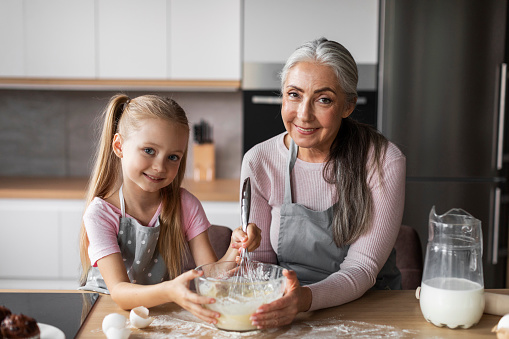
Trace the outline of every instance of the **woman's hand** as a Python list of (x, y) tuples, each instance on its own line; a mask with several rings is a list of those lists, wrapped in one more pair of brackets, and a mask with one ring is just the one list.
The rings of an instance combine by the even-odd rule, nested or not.
[(277, 300), (271, 303), (260, 306), (257, 310), (251, 317), (252, 324), (257, 326), (260, 329), (278, 327), (290, 324), (298, 313), (308, 311), (311, 305), (312, 297), (311, 290), (306, 287), (301, 287), (295, 272), (284, 269), (283, 273), (287, 278), (286, 286), (284, 296)]
[(240, 254), (240, 248), (246, 248), (250, 252), (254, 251), (260, 245), (261, 241), (261, 230), (253, 223), (249, 223), (247, 229), (247, 233), (242, 230), (242, 227), (235, 229), (232, 234), (231, 241), (231, 247), (238, 250)]
[(203, 272), (199, 272), (195, 270), (190, 270), (167, 282), (166, 283), (168, 287), (168, 291), (171, 300), (179, 305), (199, 318), (209, 323), (213, 324), (217, 324), (217, 318), (221, 315), (217, 312), (209, 310), (203, 307), (202, 304), (210, 304), (215, 303), (215, 299), (210, 297), (201, 296), (189, 290), (190, 281), (199, 276), (203, 275)]

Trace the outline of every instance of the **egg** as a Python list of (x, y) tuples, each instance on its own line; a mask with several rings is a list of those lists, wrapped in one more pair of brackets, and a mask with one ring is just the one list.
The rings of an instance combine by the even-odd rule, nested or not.
[(496, 332), (497, 338), (498, 339), (509, 339), (509, 314), (506, 314), (501, 318), (499, 322), (492, 330), (492, 332)]
[(130, 313), (130, 322), (133, 327), (140, 328), (144, 328), (148, 326), (152, 323), (153, 319), (152, 317), (149, 317), (149, 311), (146, 307), (140, 306), (139, 307), (133, 308)]
[(103, 320), (102, 325), (102, 329), (104, 333), (108, 339), (124, 339), (128, 338), (130, 334), (130, 330), (126, 328), (126, 321), (127, 321), (126, 317), (120, 314), (116, 313), (111, 313), (106, 316)]

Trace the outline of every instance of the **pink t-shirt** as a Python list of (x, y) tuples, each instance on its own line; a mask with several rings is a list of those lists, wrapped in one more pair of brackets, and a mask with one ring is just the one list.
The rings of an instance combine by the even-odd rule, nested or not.
[[(345, 259), (340, 265), (340, 270), (321, 281), (307, 286), (312, 290), (312, 304), (310, 310), (318, 309), (340, 305), (358, 298), (374, 285), (378, 274), (388, 258), (397, 238), (403, 215), (406, 173), (406, 158), (394, 144), (389, 143), (382, 165), (384, 174), (381, 182), (373, 167), (369, 170), (367, 182), (372, 194), (374, 206), (374, 214), (372, 224), (368, 232), (351, 245)], [(288, 170), (288, 156), (289, 152), (284, 143), (285, 132), (255, 146), (245, 154), (242, 165), (241, 184), (246, 177), (250, 177), (252, 192), (251, 197), (250, 220), (261, 229), (262, 239), (260, 247), (251, 254), (252, 259), (264, 262), (277, 263), (277, 252), (280, 224), (280, 211), (284, 196), (285, 174)], [(338, 198), (333, 185), (327, 183), (323, 178), (323, 163), (310, 163), (297, 159), (292, 174), (291, 180), (293, 201), (315, 211), (324, 211), (336, 203)]]
[[(121, 210), (113, 205), (96, 196), (92, 201), (86, 210), (83, 217), (84, 223), (90, 243), (88, 252), (92, 265), (95, 267), (98, 260), (108, 255), (121, 252), (117, 241), (117, 237), (119, 229), (119, 219), (121, 216)], [(189, 241), (209, 228), (210, 224), (199, 200), (193, 195), (185, 189), (181, 187), (181, 193), (182, 225), (186, 241)], [(156, 223), (161, 211), (160, 205), (154, 216), (147, 227), (153, 227)], [(127, 213), (125, 217), (131, 217)]]

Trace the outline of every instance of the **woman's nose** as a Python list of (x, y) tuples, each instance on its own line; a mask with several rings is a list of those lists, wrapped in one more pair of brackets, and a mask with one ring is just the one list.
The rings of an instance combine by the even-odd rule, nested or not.
[(313, 112), (313, 108), (311, 102), (307, 101), (308, 100), (303, 100), (300, 104), (298, 109), (297, 116), (301, 121), (308, 121), (312, 120)]

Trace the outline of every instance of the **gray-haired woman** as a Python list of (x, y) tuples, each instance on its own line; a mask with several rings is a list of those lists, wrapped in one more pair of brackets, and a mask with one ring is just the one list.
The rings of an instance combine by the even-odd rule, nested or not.
[(398, 148), (372, 127), (356, 122), (349, 117), (355, 107), (357, 99), (357, 66), (351, 54), (339, 43), (322, 38), (304, 44), (291, 55), (282, 71), (282, 118), (287, 131), (254, 147), (243, 157), (241, 180), (250, 176), (252, 187), (251, 219), (262, 231), (262, 244), (253, 254), (254, 259), (278, 264), (288, 269), (286, 273), (288, 280), (284, 297), (270, 304), (262, 305), (252, 317), (252, 321), (260, 328), (281, 326), (292, 322), (297, 313), (339, 305), (361, 297), (369, 288), (388, 289), (401, 289), (401, 275), (395, 264), (394, 246), (402, 220), (405, 186), (405, 158)]

